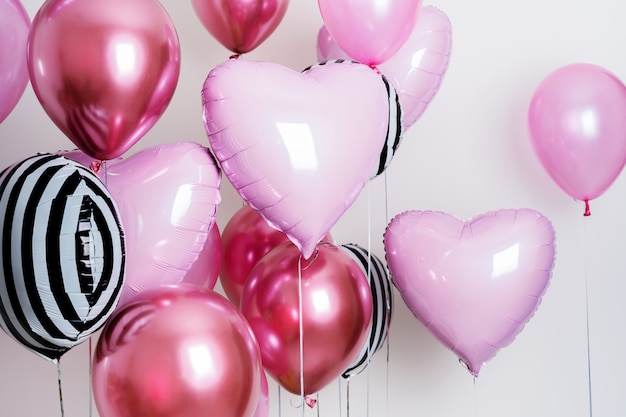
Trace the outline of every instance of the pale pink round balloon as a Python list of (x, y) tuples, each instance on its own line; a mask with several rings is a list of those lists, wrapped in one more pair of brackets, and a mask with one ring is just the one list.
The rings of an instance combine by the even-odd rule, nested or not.
[(341, 49), (347, 52), (349, 56), (358, 61), (368, 65), (378, 65), (388, 60), (404, 43), (409, 37), (413, 29), (422, 5), (422, 0), (317, 0), (324, 24)]
[(496, 355), (499, 350), (512, 342), (536, 311), (549, 284), (555, 257), (555, 233), (551, 222), (539, 212), (529, 209), (508, 209), (486, 213), (469, 220), (463, 220), (445, 213), (425, 211), (409, 211), (399, 214), (391, 220), (384, 235), (385, 252), (393, 283), (400, 292), (405, 303), (415, 316), (437, 339), (458, 356), (474, 376), (478, 376), (482, 366)]
[(621, 173), (626, 162), (626, 86), (613, 74), (607, 70), (596, 65), (580, 63), (568, 65), (557, 69), (546, 77), (537, 88), (530, 103), (528, 118), (531, 143), (539, 160), (550, 176), (560, 188), (573, 198), (587, 202), (603, 194)]
[(28, 83), (28, 72), (26, 59), (27, 41), (31, 23), (29, 16), (19, 0), (0, 0), (0, 123), (5, 120), (18, 103)]
[(180, 45), (174, 25), (166, 11), (158, 0), (111, 0), (105, 1), (83, 0), (48, 0), (42, 6), (33, 20), (28, 43), (28, 70), (34, 91), (46, 113), (62, 132), (82, 151), (95, 159), (110, 160), (122, 155), (148, 132), (167, 108), (177, 84), (180, 68)]

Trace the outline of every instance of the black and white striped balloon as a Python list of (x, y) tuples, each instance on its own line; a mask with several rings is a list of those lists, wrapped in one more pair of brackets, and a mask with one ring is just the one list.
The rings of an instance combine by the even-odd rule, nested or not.
[(67, 351), (87, 338), (104, 324), (116, 306), (123, 283), (125, 261), (124, 238), (115, 202), (98, 177), (84, 166), (58, 155), (40, 154), (16, 163), (0, 173), (0, 325), (4, 331), (22, 345), (39, 355), (55, 362)]
[(381, 349), (384, 343), (387, 338), (393, 311), (393, 293), (390, 279), (386, 266), (379, 258), (372, 254), (367, 250), (355, 244), (345, 244), (340, 246), (343, 250), (347, 252), (362, 269), (369, 282), (372, 296), (373, 306), (373, 312), (372, 323), (367, 342), (362, 348), (358, 356), (348, 368), (343, 372), (342, 376), (346, 379), (363, 371), (368, 365), (374, 353)]

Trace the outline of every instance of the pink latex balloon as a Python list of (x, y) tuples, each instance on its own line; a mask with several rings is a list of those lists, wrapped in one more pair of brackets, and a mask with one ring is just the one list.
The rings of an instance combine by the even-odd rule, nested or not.
[(222, 250), (221, 237), (217, 223), (213, 223), (203, 248), (198, 255), (198, 259), (194, 262), (184, 276), (182, 282), (199, 286), (206, 289), (214, 289), (218, 279), (221, 264), (222, 254)]
[(196, 14), (209, 33), (228, 49), (238, 54), (246, 53), (256, 48), (271, 35), (282, 20), (288, 7), (288, 0), (192, 0), (192, 4)]
[(269, 416), (269, 390), (267, 378), (265, 372), (261, 372), (262, 379), (261, 384), (261, 393), (256, 407), (255, 412), (253, 417), (265, 417)]
[(0, 0), (0, 123), (2, 123), (15, 107), (22, 96), (28, 82), (28, 73), (26, 59), (27, 42), (30, 26), (30, 18), (21, 3), (17, 0)]
[(378, 65), (388, 60), (405, 42), (409, 37), (415, 25), (422, 4), (422, 0), (317, 0), (325, 27), (338, 44), (349, 56), (358, 61), (370, 65)]
[(391, 220), (384, 235), (385, 252), (394, 285), (398, 288), (405, 303), (415, 316), (434, 336), (459, 357), (473, 375), (477, 376), (483, 364), (494, 357), (498, 350), (510, 344), (534, 314), (549, 283), (555, 255), (555, 233), (550, 221), (538, 212), (528, 209), (500, 210), (484, 214), (467, 221), (439, 212), (408, 211), (398, 215)]
[(177, 84), (180, 68), (180, 47), (174, 24), (158, 0), (47, 0), (39, 10), (33, 21), (28, 44), (28, 68), (33, 89), (46, 113), (65, 135), (80, 149), (91, 157), (102, 160), (114, 159), (128, 150), (156, 123), (170, 102)]
[[(108, 161), (97, 172), (118, 204), (126, 241), (126, 278), (118, 306), (118, 310), (136, 294), (163, 284), (176, 284), (186, 280), (185, 276), (203, 252), (206, 240), (210, 240), (209, 230), (214, 223), (221, 197), (219, 189), (222, 176), (207, 148), (193, 142), (178, 142), (146, 148), (127, 158)], [(88, 166), (97, 163), (79, 151), (63, 153), (69, 158)]]
[[(367, 280), (360, 268), (345, 252), (332, 244), (323, 242), (317, 245), (315, 256), (311, 260), (303, 261), (298, 250), (290, 241), (280, 245), (263, 257), (252, 270), (243, 291), (240, 308), (254, 332), (259, 343), (264, 368), (282, 387), (295, 394), (301, 394), (300, 378), (302, 374), (304, 385), (302, 392), (306, 395), (316, 393), (341, 374), (354, 359), (365, 342), (371, 321), (372, 311), (372, 298)], [(300, 316), (299, 287), (301, 270), (302, 306), (302, 316)], [(303, 367), (301, 373), (300, 352), (301, 338), (303, 351)], [(302, 322), (302, 337), (300, 337), (300, 318)]]
[(226, 176), (245, 202), (258, 212), (270, 225), (286, 234), (300, 249), (305, 258), (310, 258), (316, 245), (355, 200), (377, 166), (379, 153), (385, 143), (391, 118), (388, 92), (380, 75), (365, 65), (350, 62), (317, 66), (301, 73), (273, 63), (232, 59), (219, 65), (208, 74), (202, 93), (205, 126), (210, 145)]
[(96, 346), (93, 364), (93, 394), (100, 417), (150, 416), (175, 417), (219, 416), (224, 417), (252, 417), (260, 397), (262, 367), (258, 345), (245, 319), (229, 301), (216, 292), (182, 284), (178, 286), (166, 286), (143, 293), (125, 307), (114, 314), (106, 324)]
[[(288, 237), (283, 233), (269, 226), (261, 216), (246, 204), (234, 214), (225, 226), (222, 238), (223, 255), (220, 276), (220, 282), (224, 291), (231, 302), (239, 306), (243, 288), (250, 272), (256, 264), (263, 256), (282, 243), (289, 242)], [(331, 234), (327, 234), (322, 240), (332, 242)]]
[[(445, 75), (450, 59), (452, 44), (452, 37), (451, 24), (447, 16), (440, 10), (433, 6), (426, 6), (421, 9), (416, 23), (409, 37), (397, 52), (392, 55), (389, 59), (377, 67), (387, 78), (396, 89), (403, 110), (403, 123), (405, 130), (413, 125), (424, 112), (437, 93)], [(331, 36), (325, 26), (322, 26), (317, 36), (317, 56), (320, 61), (325, 61), (333, 59), (347, 59), (352, 58), (340, 48)]]
[(626, 162), (626, 87), (616, 76), (605, 69), (591, 64), (572, 64), (560, 68), (548, 75), (537, 88), (531, 100), (528, 117), (531, 142), (537, 156), (544, 168), (560, 188), (572, 197), (587, 203), (586, 215), (590, 214), (588, 202), (604, 193), (621, 172)]

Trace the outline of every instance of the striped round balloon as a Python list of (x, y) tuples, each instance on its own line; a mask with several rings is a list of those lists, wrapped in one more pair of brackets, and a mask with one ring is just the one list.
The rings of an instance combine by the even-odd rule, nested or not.
[(39, 154), (12, 165), (0, 173), (0, 325), (6, 333), (28, 349), (55, 362), (68, 350), (84, 340), (104, 324), (116, 306), (123, 282), (125, 260), (124, 239), (115, 202), (98, 177), (86, 167), (58, 155)]
[(368, 365), (373, 355), (383, 346), (388, 334), (390, 324), (393, 311), (393, 292), (388, 272), (385, 264), (377, 257), (365, 249), (355, 244), (345, 244), (340, 246), (343, 250), (347, 252), (362, 269), (369, 282), (373, 301), (373, 309), (372, 324), (370, 329), (368, 341), (362, 348), (358, 356), (348, 368), (343, 372), (342, 376), (346, 379), (363, 371)]

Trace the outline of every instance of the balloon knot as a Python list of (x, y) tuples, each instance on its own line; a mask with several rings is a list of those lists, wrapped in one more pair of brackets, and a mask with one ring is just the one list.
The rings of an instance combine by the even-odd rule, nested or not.
[(371, 67), (379, 76), (381, 73), (380, 71), (375, 64), (369, 64), (370, 69)]
[(309, 408), (314, 408), (317, 402), (317, 400), (310, 397), (305, 397), (304, 399), (306, 403)]
[(239, 59), (241, 55), (238, 53), (236, 53), (232, 55), (228, 58), (231, 59)]
[(585, 204), (585, 209), (584, 216), (586, 216), (586, 217), (591, 215), (590, 209), (589, 200), (585, 199), (587, 200), (584, 200)]
[(98, 174), (102, 167), (103, 163), (103, 161), (95, 161), (91, 163), (89, 167), (95, 174)]

